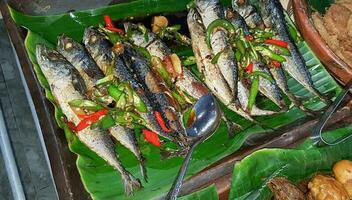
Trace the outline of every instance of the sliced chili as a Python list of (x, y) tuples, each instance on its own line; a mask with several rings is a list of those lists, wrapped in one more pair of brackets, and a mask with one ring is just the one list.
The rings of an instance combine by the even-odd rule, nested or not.
[(108, 109), (102, 109), (92, 114), (84, 116), (83, 120), (79, 122), (79, 124), (75, 127), (75, 131), (78, 132), (86, 128), (92, 124), (98, 121), (101, 117), (106, 115), (108, 113)]
[(288, 48), (288, 43), (284, 41), (280, 40), (272, 39), (267, 39), (263, 42), (267, 44), (270, 44), (286, 48)]
[(168, 133), (173, 131), (167, 127), (165, 122), (160, 112), (156, 111), (154, 113), (154, 117), (155, 116), (158, 123), (162, 130)]
[(281, 67), (281, 63), (275, 60), (274, 60), (272, 61), (271, 62), (271, 66), (273, 66), (275, 68), (280, 68)]
[(254, 39), (255, 38), (251, 35), (246, 35), (245, 38), (247, 41), (253, 41)]
[(158, 135), (154, 132), (146, 129), (142, 129), (142, 132), (145, 139), (147, 141), (153, 145), (157, 147), (160, 147), (161, 145), (160, 139), (159, 139)]
[(246, 68), (246, 72), (248, 73), (252, 73), (254, 68), (254, 64), (252, 62), (248, 64)]
[(116, 28), (112, 22), (111, 18), (109, 17), (111, 16), (105, 15), (104, 16), (104, 20), (106, 28), (107, 29), (114, 32), (121, 33), (119, 34), (124, 34), (124, 31), (122, 29)]

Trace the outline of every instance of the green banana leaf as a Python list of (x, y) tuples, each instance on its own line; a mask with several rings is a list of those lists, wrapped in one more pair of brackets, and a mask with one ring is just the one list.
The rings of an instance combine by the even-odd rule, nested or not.
[[(343, 159), (352, 159), (352, 141), (350, 140), (336, 146), (315, 147), (309, 138), (307, 141), (300, 145), (295, 149), (264, 149), (257, 151), (244, 159), (235, 165), (233, 173), (230, 195), (229, 199), (234, 200), (254, 199), (259, 200), (266, 200), (270, 198), (271, 192), (265, 184), (273, 178), (279, 176), (283, 176), (295, 182), (298, 182), (306, 179), (318, 172), (330, 172), (333, 165), (336, 162)], [(334, 141), (334, 140), (352, 132), (352, 126), (350, 126), (325, 133), (326, 138), (330, 141)]]
[[(90, 193), (93, 199), (153, 199), (162, 196), (170, 187), (182, 162), (182, 158), (175, 158), (167, 160), (160, 160), (160, 149), (147, 144), (142, 147), (147, 161), (147, 167), (149, 179), (148, 183), (143, 182), (143, 188), (135, 193), (133, 197), (128, 198), (123, 195), (123, 188), (119, 174), (104, 161), (82, 144), (62, 121), (63, 114), (60, 108), (56, 105), (48, 84), (37, 63), (35, 56), (35, 45), (43, 43), (53, 47), (56, 43), (57, 36), (63, 33), (81, 42), (84, 27), (103, 23), (103, 14), (108, 14), (115, 20), (125, 19), (132, 16), (139, 17), (160, 13), (183, 12), (189, 0), (137, 0), (135, 1), (97, 9), (52, 16), (27, 16), (10, 8), (12, 17), (18, 25), (24, 26), (29, 30), (25, 42), (26, 49), (35, 69), (38, 79), (45, 90), (47, 98), (55, 105), (55, 118), (60, 127), (64, 129), (68, 142), (70, 150), (77, 155), (77, 167), (86, 190)], [(289, 112), (267, 117), (258, 117), (257, 120), (264, 126), (253, 125), (236, 114), (224, 108), (227, 117), (242, 126), (244, 130), (237, 132), (234, 138), (229, 139), (226, 127), (223, 122), (213, 137), (201, 144), (197, 149), (188, 170), (187, 177), (192, 176), (204, 168), (239, 149), (247, 138), (259, 133), (264, 133), (269, 130), (293, 123), (306, 117), (304, 113), (293, 107)], [(322, 93), (336, 93), (340, 91), (339, 87), (304, 42), (300, 42), (298, 45), (309, 67), (315, 85)], [(137, 162), (130, 152), (121, 145), (117, 145), (116, 149), (124, 165), (133, 174), (141, 178)], [(294, 93), (308, 98), (307, 106), (313, 109), (320, 109), (325, 105), (316, 98), (312, 98), (307, 91), (293, 79), (289, 79), (288, 84)], [(269, 109), (275, 109), (275, 104), (263, 99), (258, 106)], [(230, 1), (222, 1), (228, 4)]]

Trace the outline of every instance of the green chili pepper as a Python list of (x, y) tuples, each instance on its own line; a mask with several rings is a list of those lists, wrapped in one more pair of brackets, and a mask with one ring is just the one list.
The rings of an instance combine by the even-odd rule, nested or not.
[(271, 50), (280, 55), (287, 56), (291, 56), (291, 55), (290, 51), (286, 48), (274, 45), (270, 45), (269, 48)]
[(211, 63), (213, 64), (217, 64), (218, 61), (220, 56), (221, 56), (221, 55), (225, 50), (226, 49), (223, 50), (219, 52), (212, 58)]
[(146, 49), (142, 47), (137, 46), (133, 46), (135, 50), (136, 50), (143, 55), (146, 59), (150, 61), (151, 57), (151, 56), (147, 49)]
[(248, 111), (251, 111), (253, 106), (254, 106), (257, 95), (259, 91), (259, 77), (255, 77), (252, 81), (251, 87), (250, 89), (250, 93), (248, 101), (248, 105), (247, 107)]
[(97, 123), (97, 127), (99, 127), (101, 129), (106, 130), (116, 125), (116, 123), (112, 116), (109, 114), (106, 115), (100, 119)]
[(177, 32), (175, 33), (174, 34), (174, 35), (177, 41), (181, 42), (183, 44), (187, 45), (191, 45), (191, 39), (184, 35)]
[(181, 29), (181, 25), (177, 24), (172, 26), (166, 27), (166, 31), (171, 32), (177, 32)]
[(187, 104), (186, 100), (184, 99), (182, 95), (181, 95), (176, 91), (172, 90), (171, 93), (172, 96), (182, 107)]
[(142, 33), (144, 37), (145, 41), (149, 41), (148, 31), (146, 27), (142, 24), (138, 24), (137, 26), (139, 31), (142, 32)]
[(119, 88), (114, 85), (109, 85), (108, 90), (108, 94), (112, 97), (113, 97), (115, 101), (117, 101), (121, 98), (120, 97), (123, 93), (123, 91), (118, 89)]
[(187, 66), (196, 64), (196, 58), (193, 56), (187, 56), (189, 57), (185, 57), (187, 58), (183, 60), (182, 63), (184, 66)]
[(252, 80), (258, 77), (262, 77), (272, 82), (274, 82), (273, 78), (268, 74), (264, 72), (260, 71), (255, 71), (251, 72), (249, 75), (248, 73), (248, 77), (252, 79)]
[(133, 104), (133, 91), (131, 87), (128, 82), (122, 82), (118, 85), (118, 89), (121, 91), (125, 91), (124, 92), (126, 99), (126, 100), (128, 104)]
[(133, 104), (136, 109), (140, 112), (146, 113), (148, 110), (145, 104), (142, 100), (137, 94), (134, 90), (133, 92)]
[(271, 32), (266, 31), (258, 29), (256, 30), (255, 30), (254, 34), (256, 39), (257, 38), (264, 39), (271, 38), (275, 35)]
[(122, 108), (121, 109), (125, 107), (127, 103), (126, 96), (125, 94), (121, 94), (119, 97), (119, 98), (116, 103), (116, 107), (118, 108)]
[(119, 34), (106, 29), (107, 28), (100, 27), (99, 30), (105, 34), (108, 38), (109, 41), (114, 44), (118, 42), (123, 42), (124, 40), (124, 38)]
[(232, 23), (227, 20), (223, 19), (216, 19), (209, 25), (206, 31), (206, 42), (209, 48), (211, 48), (211, 46), (210, 42), (211, 36), (214, 31), (217, 27), (221, 27), (225, 29), (229, 32), (230, 35), (235, 34), (236, 30)]
[(235, 42), (236, 47), (243, 56), (246, 52), (245, 48), (243, 44), (243, 41), (241, 40), (236, 40), (236, 44)]
[(153, 69), (155, 69), (158, 73), (163, 79), (166, 83), (167, 85), (171, 85), (172, 81), (171, 83), (171, 77), (170, 75), (164, 66), (164, 65), (160, 58), (152, 56), (151, 61)]
[(281, 63), (286, 61), (286, 59), (284, 57), (274, 53), (274, 52), (269, 49), (266, 48), (262, 46), (256, 46), (254, 47), (256, 51), (259, 51), (262, 55), (267, 56), (272, 59), (277, 61)]
[(90, 111), (97, 111), (102, 109), (103, 107), (100, 105), (92, 101), (88, 100), (78, 99), (74, 99), (76, 100), (73, 100), (67, 103), (72, 107), (82, 108)]
[(107, 85), (113, 82), (114, 81), (114, 77), (113, 75), (109, 75), (107, 76), (106, 76), (103, 78), (96, 81), (95, 85), (98, 86)]
[(238, 50), (233, 51), (235, 52), (235, 57), (237, 62), (241, 62), (240, 61), (242, 57), (242, 55), (240, 51)]

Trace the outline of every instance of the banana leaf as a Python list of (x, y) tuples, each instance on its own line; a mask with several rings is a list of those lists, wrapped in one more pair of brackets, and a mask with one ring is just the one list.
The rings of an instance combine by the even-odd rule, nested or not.
[[(185, 12), (188, 0), (138, 0), (134, 1), (97, 9), (52, 16), (28, 16), (10, 8), (12, 17), (17, 24), (23, 26), (29, 30), (25, 41), (25, 46), (41, 85), (45, 90), (47, 98), (55, 105), (55, 118), (60, 127), (64, 129), (70, 150), (77, 155), (77, 167), (84, 185), (86, 189), (94, 199), (154, 199), (162, 196), (170, 187), (176, 175), (182, 161), (181, 157), (165, 160), (160, 160), (160, 150), (148, 144), (143, 144), (142, 149), (147, 161), (147, 167), (149, 179), (148, 183), (143, 182), (143, 188), (135, 193), (132, 198), (124, 197), (122, 184), (119, 174), (104, 161), (80, 142), (62, 120), (63, 113), (60, 108), (56, 105), (48, 84), (37, 63), (35, 56), (35, 45), (42, 43), (55, 47), (57, 37), (63, 33), (81, 42), (84, 27), (103, 23), (103, 14), (108, 14), (115, 20), (121, 20), (131, 16), (138, 17), (163, 13)], [(211, 164), (232, 153), (239, 149), (247, 138), (259, 133), (263, 133), (303, 119), (307, 116), (295, 107), (288, 112), (268, 117), (258, 117), (257, 119), (263, 126), (253, 125), (236, 114), (224, 108), (227, 117), (243, 127), (243, 131), (236, 132), (235, 138), (229, 139), (226, 127), (223, 122), (213, 137), (201, 144), (194, 153), (193, 159), (189, 167), (187, 176), (190, 177)], [(339, 93), (340, 88), (307, 46), (305, 42), (300, 42), (298, 45), (309, 67), (315, 85), (323, 93)], [(308, 98), (307, 107), (314, 109), (320, 109), (325, 105), (306, 91), (302, 86), (292, 79), (288, 79), (288, 83), (291, 90), (296, 94)], [(116, 149), (124, 165), (134, 175), (141, 177), (136, 159), (132, 156), (130, 152), (121, 145), (117, 145)], [(276, 109), (274, 104), (264, 99), (258, 106), (269, 109)], [(222, 3), (228, 4), (229, 0)], [(189, 52), (190, 48), (184, 51)]]
[[(329, 173), (334, 163), (343, 159), (352, 159), (352, 141), (350, 140), (336, 146), (327, 146), (319, 148), (313, 145), (312, 141), (309, 139), (295, 149), (264, 149), (257, 151), (244, 159), (235, 165), (233, 173), (230, 195), (229, 199), (234, 200), (252, 199), (261, 200), (265, 200), (270, 199), (271, 193), (266, 184), (273, 178), (279, 176), (283, 176), (297, 183), (298, 182), (306, 179), (318, 172)], [(326, 138), (331, 141), (344, 136), (352, 132), (352, 126), (350, 126), (325, 133)]]

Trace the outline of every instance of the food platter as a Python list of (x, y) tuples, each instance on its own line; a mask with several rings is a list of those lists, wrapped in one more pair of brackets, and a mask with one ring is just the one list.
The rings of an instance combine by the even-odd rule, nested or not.
[[(139, 16), (143, 16), (147, 14), (176, 12), (180, 12), (185, 9), (186, 1), (182, 2), (178, 1), (176, 7), (170, 7), (169, 3), (175, 3), (174, 1), (166, 2), (167, 1), (160, 2), (157, 7), (149, 1), (136, 1), (129, 3), (116, 5), (105, 8), (95, 10), (95, 13), (89, 12), (80, 12), (54, 16), (47, 22), (52, 25), (55, 24), (55, 28), (49, 31), (40, 31), (46, 23), (41, 24), (46, 17), (37, 17), (23, 16), (12, 9), (12, 16), (18, 24), (25, 26), (30, 30), (27, 35), (25, 40), (26, 48), (29, 53), (29, 57), (33, 63), (35, 63), (34, 48), (35, 44), (40, 43), (55, 44), (57, 36), (63, 32), (79, 41), (83, 32), (84, 27), (101, 23), (103, 14), (109, 14), (115, 21), (126, 17), (134, 13)], [(118, 185), (119, 182), (117, 174), (99, 158), (82, 145), (64, 124), (60, 123), (60, 110), (56, 107), (56, 119), (60, 127), (64, 128), (69, 143), (70, 150), (78, 154), (77, 166), (86, 189), (89, 191), (94, 199), (102, 199), (114, 196), (121, 196), (121, 189)], [(226, 127), (223, 124), (213, 138), (200, 146), (200, 150), (196, 152), (195, 158), (192, 162), (188, 176), (195, 174), (211, 164), (231, 154), (240, 148), (248, 138), (259, 133), (264, 133), (267, 131), (260, 128), (252, 126), (234, 115), (230, 112), (226, 112), (231, 119), (241, 123), (241, 125), (249, 128), (237, 134), (233, 140), (227, 141)], [(158, 156), (159, 150), (149, 146), (151, 150), (150, 155), (146, 156), (148, 161), (148, 169), (154, 179), (145, 185), (141, 192), (136, 194), (135, 198), (142, 197), (148, 197), (153, 198), (164, 195), (172, 181), (172, 177), (176, 175), (177, 167), (182, 160), (178, 158), (165, 161), (160, 161)], [(313, 74), (313, 79), (322, 85), (317, 88), (325, 92), (336, 93), (341, 89), (326, 72), (319, 61), (310, 51), (308, 46), (302, 41), (300, 48), (308, 62)], [(277, 128), (279, 133), (285, 125), (296, 124), (299, 119), (305, 121), (308, 119), (297, 109), (292, 109), (289, 113), (278, 115), (275, 123), (262, 116), (259, 120), (269, 126)], [(39, 81), (43, 87), (47, 89), (46, 94), (49, 100), (53, 100), (46, 84), (41, 75), (38, 66), (34, 65)], [(137, 174), (139, 173), (136, 165), (136, 161), (132, 159), (123, 161), (129, 170)], [(297, 94), (305, 94), (305, 91), (298, 87), (293, 80), (289, 80), (291, 87), (296, 89)], [(313, 108), (321, 108), (322, 104), (317, 103), (317, 100), (313, 100), (308, 104)], [(123, 148), (118, 148), (121, 157), (128, 157), (128, 152)], [(127, 6), (137, 8), (128, 13), (122, 12)], [(142, 11), (137, 9), (139, 5), (144, 5), (147, 9)], [(72, 27), (68, 27), (62, 28), (61, 24), (65, 23), (69, 26), (72, 21)], [(264, 106), (269, 108), (273, 106), (263, 101)], [(32, 21), (31, 25), (26, 23), (27, 20)], [(206, 151), (206, 149), (215, 149), (211, 151)], [(104, 186), (104, 181), (109, 187)]]

